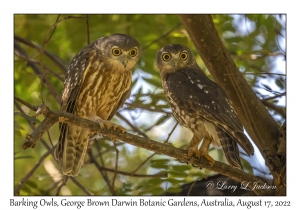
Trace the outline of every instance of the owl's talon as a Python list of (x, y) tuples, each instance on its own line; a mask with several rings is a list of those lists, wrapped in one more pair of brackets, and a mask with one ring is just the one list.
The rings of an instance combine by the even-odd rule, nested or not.
[(200, 156), (204, 158), (209, 161), (211, 167), (215, 162), (215, 160), (205, 152), (201, 151), (200, 152)]
[(121, 132), (121, 134), (124, 134), (127, 130), (121, 126), (120, 125), (119, 129)]
[(194, 155), (199, 158), (200, 156), (200, 151), (197, 149), (193, 148), (189, 148), (188, 151), (188, 157), (190, 158)]
[(199, 158), (202, 157), (200, 158), (204, 158), (209, 161), (210, 166), (214, 164), (215, 162), (215, 160), (210, 156), (209, 156), (207, 152), (202, 151), (192, 147), (190, 148), (188, 148), (188, 157), (190, 158), (194, 155)]
[(119, 125), (118, 125), (106, 120), (99, 120), (96, 122), (98, 122), (101, 129), (105, 128), (104, 127), (104, 126), (109, 130), (113, 129), (113, 131), (119, 130), (123, 135), (126, 131), (126, 129)]

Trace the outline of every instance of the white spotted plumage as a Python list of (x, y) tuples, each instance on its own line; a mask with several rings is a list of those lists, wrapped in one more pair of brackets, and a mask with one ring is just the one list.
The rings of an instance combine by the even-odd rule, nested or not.
[[(228, 161), (232, 166), (242, 168), (237, 143), (243, 148), (248, 155), (253, 155), (254, 151), (252, 144), (243, 132), (243, 126), (229, 102), (224, 91), (215, 83), (207, 77), (198, 65), (190, 49), (183, 45), (175, 44), (163, 47), (157, 54), (156, 63), (161, 75), (163, 88), (173, 112), (174, 117), (183, 125), (190, 129), (194, 134), (193, 138), (190, 143), (189, 149), (196, 154), (200, 154), (195, 149), (195, 145), (203, 141), (200, 150), (201, 154), (207, 155), (208, 147), (210, 143), (217, 147), (221, 145)], [(187, 57), (180, 57), (181, 53), (186, 51)], [(171, 55), (166, 59), (162, 56), (167, 54)]]

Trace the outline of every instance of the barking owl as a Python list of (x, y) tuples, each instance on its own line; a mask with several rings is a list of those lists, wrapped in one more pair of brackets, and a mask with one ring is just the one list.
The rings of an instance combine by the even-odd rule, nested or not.
[[(190, 49), (184, 45), (176, 44), (163, 47), (157, 54), (156, 63), (162, 79), (162, 85), (173, 114), (180, 124), (188, 128), (194, 134), (192, 139), (187, 148), (189, 156), (196, 155), (197, 157), (204, 156), (212, 163), (215, 161), (208, 155), (208, 150), (211, 143), (216, 147), (222, 147), (227, 160), (231, 166), (237, 167), (243, 169), (239, 156), (238, 143), (248, 155), (254, 155), (254, 149), (251, 143), (244, 133), (242, 124), (233, 108), (230, 104), (223, 89), (208, 78), (198, 65)], [(199, 150), (198, 147), (200, 142), (202, 143)]]
[[(130, 95), (132, 79), (132, 68), (137, 62), (141, 54), (141, 50), (139, 42), (131, 36), (123, 34), (114, 34), (109, 36), (100, 38), (82, 49), (72, 60), (68, 69), (64, 84), (64, 88), (62, 96), (61, 109), (63, 111), (77, 115), (84, 118), (98, 122), (101, 127), (105, 126), (109, 129), (117, 129), (125, 133), (125, 129), (108, 121), (112, 118), (118, 109), (123, 106), (124, 102)], [(59, 162), (65, 175), (74, 176), (78, 174), (83, 163), (87, 148), (90, 130), (74, 125), (64, 123), (60, 123), (60, 135), (58, 145), (55, 151), (55, 157)]]

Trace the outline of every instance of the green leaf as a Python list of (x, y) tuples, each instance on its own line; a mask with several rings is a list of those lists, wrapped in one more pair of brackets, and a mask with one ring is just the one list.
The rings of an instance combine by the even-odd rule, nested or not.
[(197, 177), (200, 179), (205, 178), (207, 177), (207, 173), (206, 175), (205, 171), (201, 170), (196, 170), (198, 171), (189, 171), (189, 175)]
[(14, 130), (14, 134), (17, 136), (22, 137), (22, 135), (20, 131), (18, 130)]
[(34, 117), (27, 115), (23, 113), (17, 112), (13, 113), (18, 116), (21, 116), (32, 123), (39, 123), (41, 122)]
[(143, 77), (144, 80), (150, 84), (156, 87), (162, 87), (161, 80), (158, 80), (154, 78), (145, 78)]
[(149, 188), (149, 186), (152, 186), (159, 185), (164, 182), (165, 182), (165, 180), (160, 178), (152, 178), (154, 179), (150, 179), (147, 183)]
[(249, 162), (244, 159), (245, 158), (240, 158), (244, 169), (246, 173), (252, 174), (253, 176), (253, 169)]
[(138, 76), (133, 82), (132, 80), (132, 86), (133, 88), (136, 84), (138, 80)]
[(169, 182), (173, 185), (177, 185), (185, 183), (185, 180), (180, 180), (173, 178), (169, 178), (165, 180)]
[(20, 191), (21, 196), (22, 195), (26, 194), (24, 195), (31, 195), (31, 191), (32, 192), (30, 187), (29, 187), (25, 185), (24, 185)]
[(155, 108), (158, 109), (164, 109), (169, 108), (171, 107), (167, 104), (163, 105), (156, 105)]
[(170, 159), (159, 159), (157, 160), (151, 160), (150, 162), (150, 166), (153, 168), (157, 168), (168, 169), (169, 167)]
[(169, 174), (175, 177), (186, 178), (187, 174), (188, 173), (176, 171), (172, 170), (170, 170)]
[(16, 121), (14, 121), (14, 129), (17, 130), (26, 130)]
[(161, 117), (155, 124), (156, 126), (162, 124), (168, 120), (171, 116), (169, 115), (165, 115)]
[(31, 156), (27, 156), (29, 155), (25, 156), (14, 157), (14, 160), (21, 159), (32, 159), (35, 157)]
[(172, 168), (172, 170), (179, 171), (179, 172), (183, 172), (187, 170), (190, 170), (191, 168), (191, 166), (189, 165), (173, 165)]
[(160, 187), (156, 187), (158, 188), (155, 188), (150, 191), (152, 194), (153, 195), (160, 195), (164, 193), (166, 191), (162, 188)]
[(167, 192), (172, 193), (179, 193), (183, 190), (182, 189), (181, 187), (169, 187), (167, 190)]
[(37, 184), (35, 182), (28, 180), (26, 183), (26, 185), (28, 185), (33, 188), (36, 189), (37, 188)]
[(278, 78), (276, 81), (276, 85), (282, 89), (286, 88), (285, 87), (285, 84), (282, 78)]

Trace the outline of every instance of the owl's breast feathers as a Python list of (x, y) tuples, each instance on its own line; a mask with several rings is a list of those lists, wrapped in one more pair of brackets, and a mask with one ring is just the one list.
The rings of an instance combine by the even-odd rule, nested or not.
[[(108, 128), (118, 129), (124, 132), (124, 128), (106, 121), (111, 119), (119, 108), (123, 105), (125, 101), (130, 95), (132, 75), (131, 69), (136, 63), (140, 55), (140, 46), (137, 40), (125, 34), (114, 34), (109, 36), (100, 38), (82, 49), (72, 60), (68, 69), (65, 79), (61, 105), (61, 110), (77, 115), (81, 117), (95, 121)], [(79, 126), (65, 123), (60, 123), (60, 135), (58, 144), (54, 153), (56, 158), (60, 163), (64, 174), (70, 176), (76, 176), (79, 172), (84, 160), (87, 148), (90, 130)], [(122, 56), (122, 51), (126, 52), (127, 58)], [(128, 50), (131, 50), (129, 55)]]
[(88, 117), (92, 115), (96, 115), (105, 120), (109, 117), (111, 113), (118, 104), (124, 93), (130, 89), (132, 80), (132, 75), (131, 71), (124, 71), (119, 68), (115, 68), (113, 64), (108, 63), (104, 63), (96, 53), (90, 58), (94, 60), (89, 63), (83, 76), (83, 80), (81, 88), (79, 92), (78, 98), (76, 106), (75, 113), (76, 114), (83, 117)]

